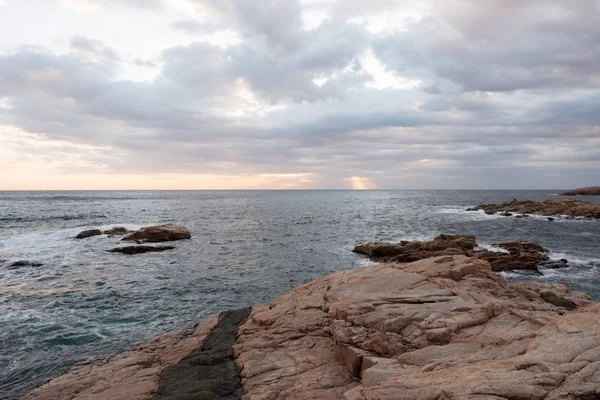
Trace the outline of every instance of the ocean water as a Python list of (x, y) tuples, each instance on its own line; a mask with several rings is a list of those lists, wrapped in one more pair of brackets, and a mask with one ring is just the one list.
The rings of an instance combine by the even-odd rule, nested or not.
[[(571, 266), (565, 269), (544, 271), (543, 277), (508, 272), (506, 279), (529, 279), (565, 283), (600, 300), (600, 221), (548, 220), (544, 218), (517, 219), (463, 211), (468, 207), (478, 204), (519, 199), (560, 199), (556, 191), (158, 191), (113, 192), (95, 191), (91, 192), (0, 192), (0, 261), (0, 304), (0, 399), (12, 399), (62, 372), (75, 362), (101, 357), (127, 348), (137, 342), (222, 310), (269, 302), (273, 298), (303, 283), (328, 273), (366, 264), (365, 258), (350, 252), (356, 243), (368, 241), (428, 240), (439, 234), (475, 234), (482, 246), (518, 239), (538, 242), (551, 250), (552, 258), (568, 258)], [(133, 228), (162, 223), (175, 223), (189, 227), (193, 240), (177, 242), (175, 251), (130, 256), (105, 252), (119, 243), (119, 239), (102, 236), (77, 241), (73, 237), (83, 229), (122, 226)], [(43, 263), (43, 266), (9, 270), (6, 265), (19, 260)], [(589, 201), (600, 203), (600, 197), (585, 197)]]

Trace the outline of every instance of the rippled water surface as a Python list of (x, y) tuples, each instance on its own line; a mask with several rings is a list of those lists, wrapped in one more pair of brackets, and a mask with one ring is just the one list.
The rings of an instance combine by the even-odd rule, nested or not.
[[(164, 332), (221, 310), (266, 302), (300, 284), (330, 272), (352, 268), (366, 261), (350, 251), (358, 242), (430, 239), (441, 233), (476, 235), (480, 243), (487, 244), (517, 239), (535, 241), (549, 248), (553, 258), (568, 258), (573, 266), (563, 270), (546, 271), (542, 277), (506, 275), (508, 279), (536, 279), (551, 282), (563, 282), (600, 299), (600, 221), (547, 220), (543, 218), (516, 219), (463, 211), (466, 207), (485, 202), (499, 202), (514, 199), (561, 199), (552, 191), (283, 191), (168, 192), (0, 192), (0, 399), (12, 399), (63, 371), (75, 362), (105, 355), (121, 350), (156, 333)], [(130, 228), (169, 222), (185, 225), (193, 233), (193, 240), (176, 243), (177, 249), (170, 252), (127, 256), (104, 251), (118, 245), (119, 238), (97, 237), (81, 240), (72, 238), (84, 228), (123, 226)], [(20, 260), (43, 263), (41, 267), (6, 268), (11, 262)], [(586, 197), (588, 201), (600, 203), (600, 197)]]

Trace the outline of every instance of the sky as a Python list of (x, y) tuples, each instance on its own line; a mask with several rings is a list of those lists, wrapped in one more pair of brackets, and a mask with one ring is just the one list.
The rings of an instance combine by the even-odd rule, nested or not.
[(0, 0), (0, 190), (143, 189), (560, 189), (600, 184), (600, 0), (412, 0)]

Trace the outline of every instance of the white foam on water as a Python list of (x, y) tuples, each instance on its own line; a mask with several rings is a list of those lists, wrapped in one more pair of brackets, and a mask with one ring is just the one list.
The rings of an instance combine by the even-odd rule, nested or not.
[[(80, 227), (52, 231), (28, 233), (10, 236), (0, 237), (0, 259), (6, 259), (10, 262), (24, 260), (38, 262), (44, 262), (56, 257), (67, 258), (68, 255), (74, 256), (102, 243), (106, 243), (107, 235), (101, 235), (79, 240), (74, 237), (84, 229)], [(107, 230), (116, 227), (122, 227), (133, 231), (138, 229), (143, 225), (133, 224), (109, 224), (87, 228), (94, 229)], [(119, 237), (109, 238), (114, 241), (118, 241)]]
[(557, 261), (562, 259), (566, 259), (570, 263), (578, 264), (586, 266), (596, 264), (600, 264), (600, 258), (588, 257), (583, 257), (565, 253), (561, 252), (556, 252), (550, 251), (549, 256), (550, 260)]
[(511, 253), (506, 249), (488, 244), (482, 243), (478, 243), (478, 246), (474, 249), (477, 250), (486, 250), (494, 252), (498, 252), (507, 254)]
[(504, 218), (504, 217), (498, 214), (486, 214), (483, 210), (471, 211), (467, 211), (465, 207), (447, 207), (443, 208), (437, 209), (437, 213), (442, 214), (450, 214), (463, 216), (475, 220), (491, 220), (495, 219)]
[(374, 265), (378, 264), (378, 263), (366, 258), (364, 258), (356, 261), (356, 266), (358, 267), (362, 267)]

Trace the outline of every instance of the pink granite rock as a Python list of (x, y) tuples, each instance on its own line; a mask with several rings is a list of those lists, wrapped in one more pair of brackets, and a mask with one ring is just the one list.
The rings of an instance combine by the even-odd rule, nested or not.
[[(444, 256), (405, 264), (376, 265), (337, 273), (318, 279), (276, 299), (267, 307), (255, 308), (246, 324), (241, 327), (235, 351), (237, 362), (241, 369), (246, 400), (271, 399), (495, 399), (592, 399), (600, 391), (600, 320), (600, 305), (581, 306), (590, 303), (587, 295), (569, 292), (565, 286), (534, 283), (509, 284), (492, 271), (487, 261), (461, 256)], [(581, 308), (570, 312), (562, 304)]]

